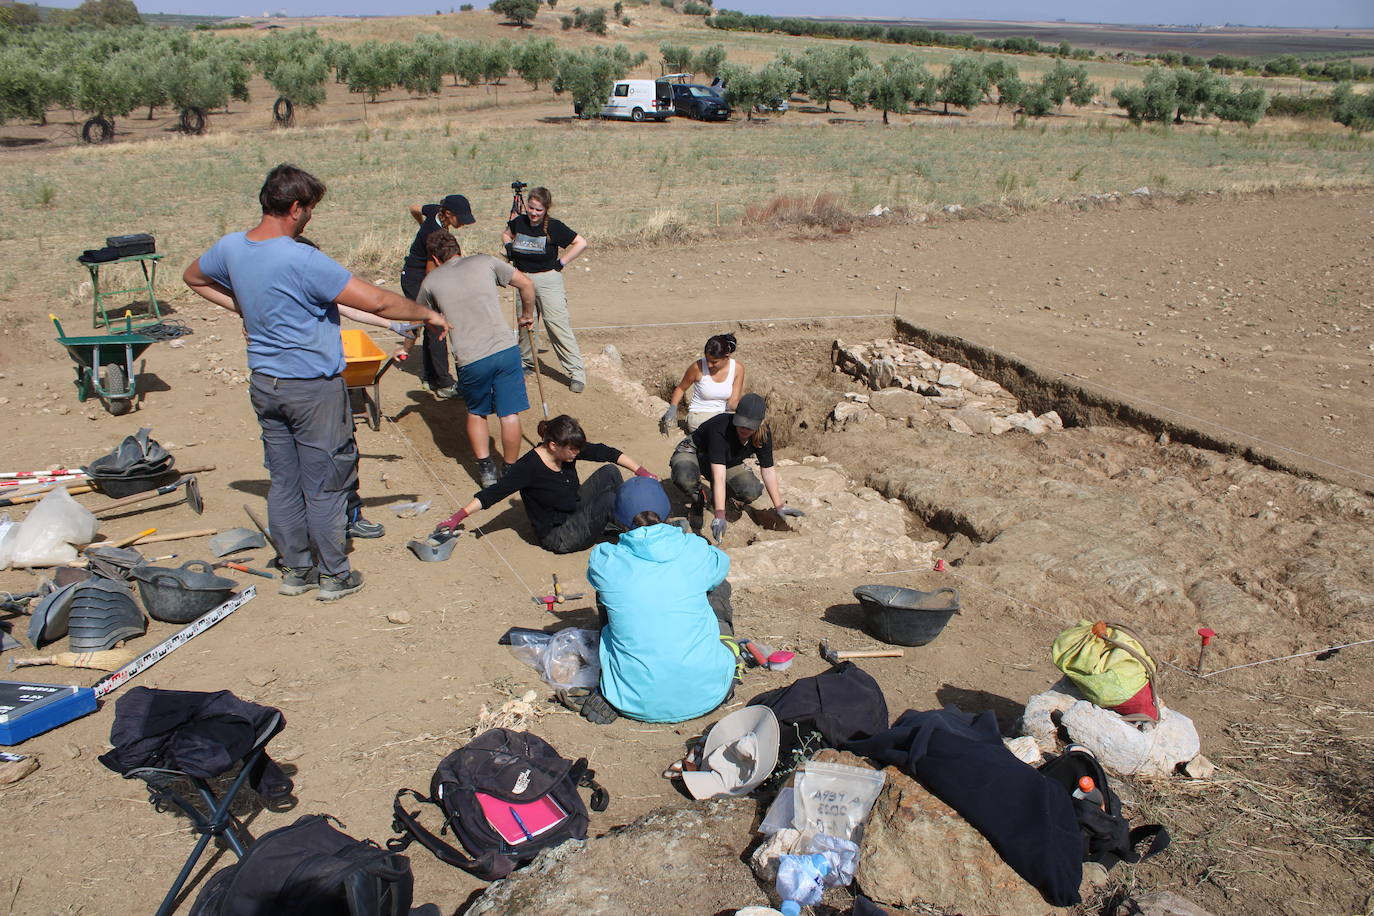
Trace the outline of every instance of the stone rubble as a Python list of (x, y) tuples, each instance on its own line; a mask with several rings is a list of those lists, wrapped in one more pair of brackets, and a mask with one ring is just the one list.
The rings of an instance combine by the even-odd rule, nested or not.
[(1014, 429), (1036, 436), (1064, 428), (1062, 420), (1053, 410), (1037, 417), (1030, 411), (1020, 411), (1016, 398), (995, 382), (982, 378), (961, 364), (939, 360), (909, 343), (890, 338), (850, 345), (838, 340), (832, 344), (833, 368), (864, 383), (874, 394), (866, 396), (851, 393), (829, 413), (827, 428), (841, 430), (865, 425), (899, 427), (913, 427), (937, 423), (963, 435), (997, 436)]

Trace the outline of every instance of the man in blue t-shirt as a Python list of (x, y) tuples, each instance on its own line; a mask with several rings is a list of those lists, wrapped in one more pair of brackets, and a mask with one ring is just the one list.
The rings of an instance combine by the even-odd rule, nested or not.
[(421, 322), (441, 335), (450, 328), (442, 315), (360, 279), (315, 248), (295, 243), (326, 191), (324, 183), (297, 167), (283, 163), (269, 173), (259, 193), (263, 219), (251, 230), (226, 235), (186, 268), (182, 278), (195, 294), (242, 317), (248, 342), (251, 400), (261, 426), (265, 460), (269, 475), (269, 527), (282, 571), (281, 595), (299, 595), (318, 588), (320, 601), (340, 598), (362, 589), (362, 574), (350, 569), (345, 546), (346, 500), (355, 480), (357, 460), (347, 389), (341, 375), (344, 363), (336, 302), (392, 320)]

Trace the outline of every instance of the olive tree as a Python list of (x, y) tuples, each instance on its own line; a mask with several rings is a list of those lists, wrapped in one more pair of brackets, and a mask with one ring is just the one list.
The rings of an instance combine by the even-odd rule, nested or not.
[(1359, 133), (1374, 129), (1374, 93), (1355, 94), (1351, 83), (1341, 83), (1333, 93), (1334, 105), (1333, 120)]
[(528, 40), (518, 47), (514, 53), (513, 68), (518, 75), (530, 85), (532, 89), (538, 90), (540, 84), (552, 80), (557, 74), (558, 52), (556, 43), (551, 37)]
[(950, 105), (970, 110), (982, 101), (990, 85), (982, 61), (975, 57), (967, 56), (954, 57), (936, 84), (936, 100), (943, 103), (945, 113), (949, 112)]
[(494, 0), (488, 7), (493, 11), (516, 23), (520, 27), (528, 27), (529, 23), (536, 17), (539, 7), (539, 0)]

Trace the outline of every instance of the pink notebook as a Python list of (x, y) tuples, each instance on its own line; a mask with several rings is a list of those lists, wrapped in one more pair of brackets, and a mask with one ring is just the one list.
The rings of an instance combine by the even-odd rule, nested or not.
[(513, 845), (529, 841), (558, 825), (568, 816), (565, 810), (554, 800), (547, 795), (531, 803), (511, 803), (477, 791), (476, 796), (489, 823), (505, 841)]

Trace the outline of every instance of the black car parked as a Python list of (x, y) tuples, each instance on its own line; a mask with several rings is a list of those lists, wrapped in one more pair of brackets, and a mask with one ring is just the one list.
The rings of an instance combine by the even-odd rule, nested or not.
[(727, 120), (731, 113), (731, 108), (719, 91), (712, 87), (688, 84), (673, 84), (673, 104), (677, 114), (701, 120)]

